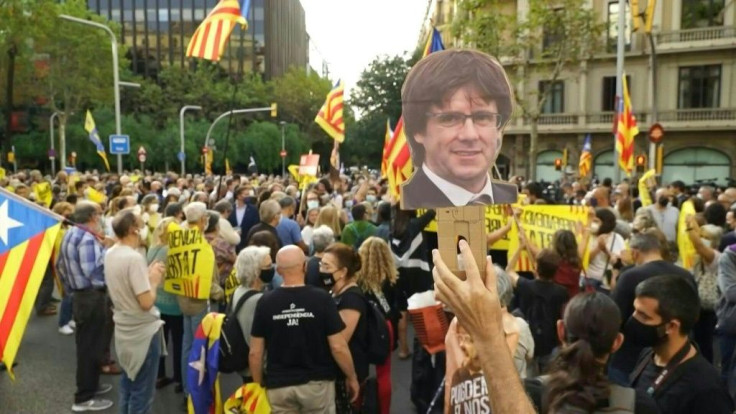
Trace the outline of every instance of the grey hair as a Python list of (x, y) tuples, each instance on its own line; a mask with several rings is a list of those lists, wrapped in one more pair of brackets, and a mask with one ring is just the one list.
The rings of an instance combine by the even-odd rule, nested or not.
[(250, 287), (259, 276), (261, 271), (260, 264), (264, 257), (270, 256), (270, 248), (263, 246), (248, 246), (241, 251), (238, 255), (234, 267), (236, 275), (242, 287)]
[(722, 228), (712, 224), (706, 224), (701, 227), (701, 229), (707, 236), (707, 237), (711, 242), (711, 248), (717, 249), (720, 244), (723, 233), (723, 229)]
[(335, 241), (334, 232), (329, 226), (325, 225), (321, 225), (321, 226), (314, 228), (312, 238), (312, 246), (315, 253), (320, 253), (324, 251), (327, 247)]
[(232, 205), (229, 200), (224, 199), (217, 202), (214, 207), (214, 210), (218, 211), (222, 216), (223, 214), (227, 212), (231, 212), (233, 209)]
[(186, 217), (187, 223), (195, 224), (201, 220), (203, 216), (207, 213), (207, 206), (202, 202), (192, 202), (186, 206), (183, 210)]
[(658, 251), (661, 249), (660, 242), (657, 236), (654, 232), (644, 232), (642, 233), (637, 233), (632, 236), (629, 244), (631, 249), (635, 249), (645, 253), (650, 252)]
[(95, 203), (88, 201), (84, 200), (79, 202), (75, 205), (75, 209), (73, 215), (73, 220), (77, 223), (84, 224), (82, 223), (87, 223), (91, 220), (94, 215), (98, 213), (99, 206)]
[(514, 295), (513, 287), (509, 276), (505, 270), (498, 265), (494, 265), (495, 271), (496, 271), (498, 296), (501, 304), (504, 307), (509, 307), (513, 299)]
[(264, 201), (259, 208), (259, 213), (261, 220), (265, 223), (270, 223), (281, 211), (281, 207), (279, 203), (272, 199)]

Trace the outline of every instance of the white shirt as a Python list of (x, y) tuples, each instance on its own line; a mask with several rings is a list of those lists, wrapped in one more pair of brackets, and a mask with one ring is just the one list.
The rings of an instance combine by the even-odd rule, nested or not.
[(235, 208), (237, 225), (239, 228), (242, 224), (242, 223), (245, 213), (247, 207), (246, 203), (241, 207), (237, 205), (237, 202)]
[(482, 195), (489, 195), (492, 203), (494, 201), (491, 177), (487, 175), (485, 185), (481, 191), (477, 193), (473, 193), (459, 186), (444, 179), (433, 172), (425, 164), (421, 166), (430, 181), (446, 195), (453, 205), (458, 206), (466, 206), (473, 200)]

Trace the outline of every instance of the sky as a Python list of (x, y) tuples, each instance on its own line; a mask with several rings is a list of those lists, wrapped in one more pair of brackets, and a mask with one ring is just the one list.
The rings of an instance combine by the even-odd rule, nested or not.
[(339, 78), (344, 79), (347, 96), (359, 79), (362, 72), (377, 55), (396, 55), (407, 51), (411, 53), (418, 44), (419, 37), (429, 0), (300, 0), (305, 11), (307, 30), (313, 43), (310, 47), (310, 63), (313, 68), (321, 72), (322, 60), (328, 61), (329, 76), (333, 81)]

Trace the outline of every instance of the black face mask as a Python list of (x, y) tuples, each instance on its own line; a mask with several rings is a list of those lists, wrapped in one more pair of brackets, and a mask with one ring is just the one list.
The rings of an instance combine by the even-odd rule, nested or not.
[(660, 197), (658, 200), (658, 204), (663, 207), (665, 207), (667, 206), (669, 202), (669, 198), (665, 197)]
[(666, 322), (659, 325), (648, 325), (644, 324), (632, 316), (631, 316), (624, 326), (624, 334), (627, 341), (631, 341), (632, 344), (642, 347), (654, 347), (666, 341), (667, 336), (664, 327)]
[(259, 277), (262, 282), (266, 284), (270, 283), (273, 279), (275, 274), (275, 268), (271, 267), (267, 269), (261, 269)]
[(334, 277), (332, 273), (329, 273), (319, 272), (319, 276), (326, 288), (327, 287), (331, 287), (333, 286), (335, 282)]

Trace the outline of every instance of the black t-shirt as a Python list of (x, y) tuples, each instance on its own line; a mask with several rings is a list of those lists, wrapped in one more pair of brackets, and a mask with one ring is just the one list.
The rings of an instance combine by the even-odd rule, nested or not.
[[(696, 356), (678, 365), (653, 394), (655, 400), (660, 412), (670, 414), (731, 414), (734, 410), (734, 404), (728, 392), (721, 382), (719, 374), (713, 366), (698, 353)], [(633, 382), (638, 393), (646, 393), (664, 368), (656, 366), (650, 356), (649, 362), (638, 379)]]
[[(624, 325), (634, 311), (635, 288), (638, 284), (651, 277), (661, 275), (674, 275), (682, 277), (690, 283), (693, 288), (697, 291), (693, 274), (685, 269), (663, 260), (658, 260), (629, 268), (620, 274), (615, 288), (612, 293), (612, 297), (621, 311), (622, 322)], [(611, 366), (628, 374), (633, 371), (643, 348), (634, 345), (632, 341), (625, 341), (621, 347), (611, 358)]]
[(360, 313), (360, 318), (349, 342), (349, 346), (358, 379), (361, 383), (368, 375), (369, 365), (367, 357), (367, 350), (368, 346), (367, 341), (368, 328), (366, 323), (367, 305), (366, 299), (359, 287), (355, 286), (346, 290), (334, 298), (338, 311), (347, 309), (354, 310)]
[(258, 222), (260, 223), (256, 224), (251, 228), (246, 236), (246, 245), (248, 245), (253, 235), (258, 232), (263, 231), (267, 231), (271, 233), (276, 239), (278, 243), (278, 247), (280, 248), (283, 246), (283, 242), (280, 238), (275, 227), (263, 222)]
[(328, 293), (312, 286), (284, 287), (265, 293), (256, 306), (251, 336), (264, 338), (267, 355), (266, 373), (264, 381), (265, 388), (278, 388), (288, 386), (305, 384), (310, 381), (335, 380), (337, 373), (337, 368), (330, 349), (327, 337), (341, 332), (345, 327), (334, 303)]
[[(539, 279), (530, 280), (520, 277), (517, 284), (519, 307), (533, 332), (544, 332), (550, 334), (535, 335), (535, 355), (544, 356), (548, 355), (558, 343), (556, 332), (556, 321), (562, 318), (562, 312), (565, 304), (569, 299), (567, 290), (563, 287), (553, 282)], [(544, 320), (534, 320), (533, 314), (539, 314), (538, 312), (534, 312), (532, 308), (538, 306), (541, 301), (543, 308)], [(540, 343), (539, 338), (542, 336), (548, 339), (546, 342)], [(536, 326), (537, 323), (544, 323), (548, 326), (540, 327)]]

